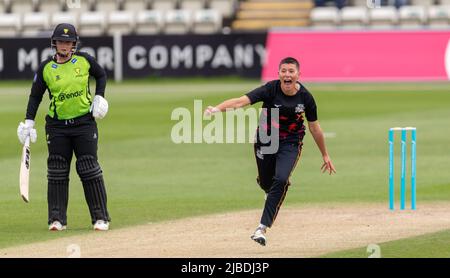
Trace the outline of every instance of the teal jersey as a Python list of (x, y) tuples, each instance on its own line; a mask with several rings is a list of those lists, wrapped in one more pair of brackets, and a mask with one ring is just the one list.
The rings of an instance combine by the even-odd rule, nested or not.
[(77, 52), (65, 63), (57, 63), (55, 59), (48, 59), (41, 64), (34, 78), (28, 106), (26, 119), (34, 119), (39, 105), (46, 90), (49, 90), (50, 103), (48, 111), (48, 115), (52, 118), (60, 120), (64, 120), (76, 118), (85, 115), (89, 112), (93, 97), (90, 92), (89, 83), (89, 77), (92, 76), (96, 79), (96, 94), (104, 96), (104, 91), (106, 83), (106, 73), (98, 64), (93, 57), (89, 56), (87, 53)]

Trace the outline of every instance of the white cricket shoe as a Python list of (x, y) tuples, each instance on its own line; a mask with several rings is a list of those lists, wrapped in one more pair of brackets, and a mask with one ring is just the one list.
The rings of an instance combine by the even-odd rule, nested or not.
[(254, 233), (251, 237), (251, 239), (252, 239), (263, 246), (267, 245), (266, 244), (266, 241), (265, 230), (261, 228), (257, 228)]
[(62, 231), (67, 229), (66, 225), (62, 225), (61, 222), (57, 221), (52, 222), (49, 226), (49, 230), (52, 231)]
[(96, 231), (108, 231), (109, 229), (109, 222), (104, 220), (97, 220), (94, 225), (93, 228)]

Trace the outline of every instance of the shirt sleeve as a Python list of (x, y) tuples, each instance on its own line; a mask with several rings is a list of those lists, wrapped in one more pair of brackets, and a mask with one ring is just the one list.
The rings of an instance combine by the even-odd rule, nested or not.
[(266, 84), (255, 89), (246, 94), (246, 95), (250, 100), (250, 104), (254, 104), (261, 101), (265, 101), (268, 99), (270, 92), (270, 83), (266, 83)]
[(307, 91), (306, 92), (306, 103), (305, 101), (306, 107), (305, 112), (307, 120), (310, 122), (314, 122), (314, 121), (318, 120), (317, 111), (317, 107), (314, 99), (312, 95), (312, 94)]
[(89, 74), (95, 78), (96, 82), (96, 90), (95, 94), (104, 97), (107, 78), (106, 72), (97, 62), (94, 57), (93, 57), (86, 53), (82, 53), (84, 54), (83, 56), (87, 59), (90, 64)]
[(29, 97), (26, 114), (26, 119), (34, 120), (38, 110), (38, 108), (42, 100), (44, 94), (47, 89), (47, 85), (44, 80), (43, 75), (43, 71), (45, 64), (44, 62), (39, 68), (37, 72), (35, 73), (31, 90)]

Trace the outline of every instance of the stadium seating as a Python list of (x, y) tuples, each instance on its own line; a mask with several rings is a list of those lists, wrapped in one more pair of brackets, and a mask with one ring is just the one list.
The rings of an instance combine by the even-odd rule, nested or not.
[(127, 0), (123, 2), (122, 6), (123, 10), (126, 10), (135, 12), (145, 10), (148, 8), (149, 2), (145, 0)]
[(310, 15), (311, 21), (313, 27), (333, 27), (337, 26), (340, 22), (340, 15), (338, 9), (335, 7), (317, 7), (312, 10)]
[(204, 9), (206, 5), (206, 1), (204, 0), (182, 0), (180, 6), (180, 7), (182, 10), (186, 10), (195, 11)]
[(103, 35), (105, 30), (106, 21), (106, 17), (105, 13), (98, 11), (94, 12), (85, 12), (80, 14), (79, 21), (78, 30), (80, 35), (83, 36), (94, 36)]
[(37, 36), (41, 33), (47, 31), (49, 28), (49, 19), (50, 17), (48, 13), (44, 12), (32, 12), (30, 13), (26, 13), (23, 15), (22, 24), (22, 36)]
[(400, 24), (403, 27), (421, 27), (426, 21), (426, 11), (425, 7), (421, 6), (403, 6), (399, 8)]
[(142, 10), (137, 13), (136, 20), (136, 33), (141, 35), (156, 34), (160, 33), (162, 31), (164, 19), (163, 17), (163, 13), (159, 11), (155, 10)]
[(192, 23), (192, 19), (191, 12), (187, 10), (168, 10), (165, 14), (165, 20), (164, 33), (169, 34), (184, 34), (189, 32), (191, 28)]
[(210, 0), (209, 4), (209, 8), (220, 12), (224, 18), (232, 18), (236, 10), (238, 4), (238, 0)]
[(410, 5), (419, 6), (429, 6), (433, 5), (435, 1), (433, 0), (410, 0)]
[(356, 26), (360, 27), (365, 25), (368, 23), (368, 19), (367, 10), (365, 7), (345, 7), (341, 9), (341, 24), (344, 26)]
[(353, 6), (363, 7), (367, 7), (367, 0), (350, 0), (350, 5)]
[(78, 26), (78, 14), (73, 12), (55, 12), (54, 14), (53, 12), (50, 21), (50, 28), (52, 29), (57, 25), (62, 22), (67, 23), (73, 24), (74, 26)]
[(367, 0), (347, 0), (348, 6), (338, 9), (331, 0), (325, 7), (314, 7), (314, 0), (81, 0), (0, 0), (0, 36), (32, 36), (48, 34), (57, 23), (68, 22), (78, 26), (81, 36), (92, 36), (119, 33), (126, 34), (157, 34), (214, 33), (222, 31), (224, 26), (239, 31), (254, 31), (265, 30), (275, 27), (349, 28), (420, 28), (450, 28), (450, 0), (408, 0), (409, 5), (398, 8), (393, 6), (394, 0), (388, 0), (389, 6), (385, 6), (386, 0), (381, 7), (371, 8), (367, 6)]
[(150, 3), (153, 5), (151, 5), (153, 10), (164, 11), (172, 10), (176, 9), (177, 1), (178, 0), (154, 0)]
[(11, 13), (27, 13), (31, 12), (36, 11), (38, 5), (38, 1), (36, 0), (14, 0), (10, 2)]
[(90, 0), (74, 1), (68, 0), (70, 1), (63, 0), (63, 10), (66, 11), (72, 11), (78, 13), (80, 13), (90, 11), (94, 11), (95, 9), (96, 0)]
[(233, 16), (237, 5), (238, 0), (210, 0), (209, 4), (209, 8), (212, 9), (219, 11), (224, 18), (229, 18)]
[(119, 1), (115, 0), (96, 0), (95, 5), (94, 3), (94, 8), (96, 11), (100, 11), (108, 13), (111, 12), (119, 10)]
[(5, 37), (17, 36), (19, 34), (21, 27), (21, 22), (20, 15), (16, 13), (9, 13), (7, 14), (3, 14), (0, 18), (0, 36)]
[(232, 24), (233, 29), (240, 30), (266, 30), (273, 27), (303, 27), (309, 25), (309, 15), (310, 11), (313, 6), (313, 2), (309, 0), (253, 0), (249, 1), (240, 2), (236, 17)]
[(194, 33), (203, 34), (213, 33), (217, 32), (221, 29), (222, 25), (222, 19), (220, 13), (216, 10), (211, 9), (207, 10), (198, 10), (194, 12), (193, 27), (193, 31)]
[(62, 11), (63, 7), (63, 2), (60, 0), (41, 0), (39, 3), (38, 9), (42, 12), (53, 13)]
[(0, 14), (5, 13), (6, 11), (6, 3), (4, 1), (0, 0)]
[(135, 23), (134, 16), (133, 12), (129, 11), (111, 11), (108, 15), (108, 32), (106, 32), (110, 35), (114, 35), (116, 33), (120, 33), (125, 35), (133, 32)]
[(370, 9), (369, 12), (369, 17), (371, 26), (377, 28), (389, 28), (397, 24), (398, 24), (398, 13), (396, 8), (392, 6), (384, 6), (386, 7), (382, 7), (374, 9)]
[(450, 24), (450, 6), (440, 5), (442, 6), (430, 6), (428, 9), (428, 18), (429, 26), (432, 27), (448, 27)]
[[(317, 7), (311, 10), (310, 18), (311, 20), (311, 26), (315, 27), (328, 26), (329, 28), (357, 26), (371, 28), (395, 28), (398, 24), (401, 28), (450, 27), (450, 16), (448, 8), (450, 5), (432, 5), (438, 3), (445, 4), (444, 1), (450, 1), (450, 0), (442, 0), (439, 2), (433, 0), (415, 1), (411, 1), (411, 3), (421, 4), (417, 5), (402, 6), (398, 9), (394, 6), (383, 6), (375, 8), (368, 8), (365, 1), (354, 0), (349, 2), (356, 6), (350, 7), (345, 7), (338, 11), (334, 6), (326, 7)], [(394, 4), (394, 1), (389, 2)]]

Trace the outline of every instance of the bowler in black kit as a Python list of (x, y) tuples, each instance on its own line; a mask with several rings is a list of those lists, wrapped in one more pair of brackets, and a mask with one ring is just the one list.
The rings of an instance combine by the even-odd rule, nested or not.
[(257, 133), (254, 149), (258, 171), (257, 182), (266, 194), (264, 210), (259, 225), (250, 238), (262, 245), (266, 245), (266, 230), (272, 226), (286, 195), (290, 183), (289, 179), (300, 157), (306, 129), (304, 123), (306, 118), (308, 127), (322, 155), (323, 161), (322, 172), (336, 173), (335, 168), (328, 154), (323, 133), (318, 120), (316, 103), (311, 93), (298, 81), (300, 73), (298, 61), (290, 56), (281, 60), (279, 67), (279, 79), (271, 81), (238, 98), (233, 98), (225, 101), (214, 107), (209, 105), (204, 114), (209, 115), (224, 111), (228, 108), (239, 108), (252, 104), (263, 102), (263, 108)]

